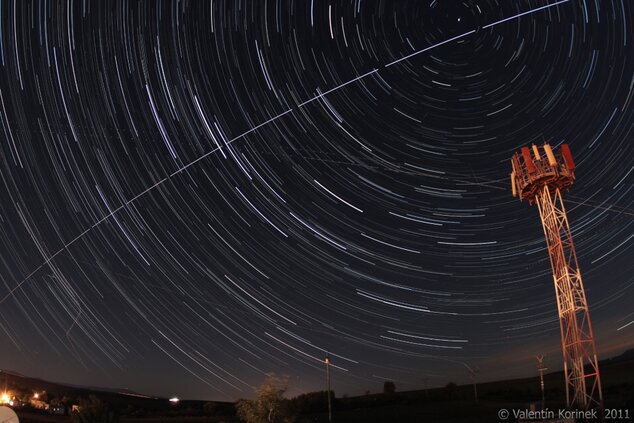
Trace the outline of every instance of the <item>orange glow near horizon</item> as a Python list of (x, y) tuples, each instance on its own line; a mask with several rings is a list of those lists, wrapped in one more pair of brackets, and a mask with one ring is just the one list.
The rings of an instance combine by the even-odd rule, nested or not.
[(0, 403), (3, 404), (8, 404), (12, 401), (8, 392), (3, 392), (0, 397)]

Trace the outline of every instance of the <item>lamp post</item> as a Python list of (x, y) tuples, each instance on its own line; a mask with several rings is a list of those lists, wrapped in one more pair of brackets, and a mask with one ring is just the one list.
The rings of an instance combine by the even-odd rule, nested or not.
[(331, 395), (330, 373), (330, 358), (328, 353), (327, 352), (325, 359), (326, 370), (327, 384), (328, 409), (328, 419), (329, 423), (333, 422), (332, 421)]

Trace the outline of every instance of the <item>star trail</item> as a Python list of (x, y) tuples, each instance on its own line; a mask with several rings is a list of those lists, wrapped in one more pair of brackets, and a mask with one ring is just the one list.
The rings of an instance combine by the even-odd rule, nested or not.
[(399, 391), (468, 380), (468, 369), (477, 364), (485, 381), (534, 374), (534, 354), (544, 353), (552, 369), (561, 363), (558, 319), (550, 266), (537, 209), (512, 198), (508, 178), (513, 151), (533, 143), (570, 144), (578, 166), (577, 182), (565, 196), (601, 357), (634, 347), (632, 240), (633, 236), (634, 97), (634, 8), (627, 0), (496, 1), (341, 1), (31, 1), (0, 1), (0, 118), (1, 134), (0, 189), (0, 367), (39, 377), (84, 384), (125, 387), (156, 395), (226, 400), (249, 396), (268, 372), (290, 375), (290, 394), (324, 389), (324, 355), (331, 354), (333, 389), (339, 395), (380, 390), (384, 379), (394, 380)]

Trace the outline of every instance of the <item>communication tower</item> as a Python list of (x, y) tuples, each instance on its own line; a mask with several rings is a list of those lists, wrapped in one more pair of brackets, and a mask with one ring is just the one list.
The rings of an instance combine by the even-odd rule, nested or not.
[(591, 322), (585, 293), (577, 258), (561, 192), (573, 184), (575, 177), (575, 165), (568, 144), (562, 144), (557, 156), (549, 144), (544, 144), (541, 149), (533, 144), (531, 149), (522, 146), (520, 153), (515, 153), (512, 159), (511, 183), (513, 195), (538, 206), (545, 236), (552, 269), (560, 323), (567, 403), (569, 408), (581, 410), (603, 409), (603, 403), (600, 375)]

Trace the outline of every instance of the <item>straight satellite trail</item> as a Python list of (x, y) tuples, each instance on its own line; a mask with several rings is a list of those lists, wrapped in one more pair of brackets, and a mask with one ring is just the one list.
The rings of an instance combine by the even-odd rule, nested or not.
[(633, 275), (634, 81), (634, 3), (622, 0), (548, 2), (544, 0), (392, 1), (143, 1), (133, 2), (7, 0), (0, 2), (0, 332), (2, 369), (85, 386), (123, 386), (148, 395), (230, 401), (251, 395), (269, 371), (291, 376), (289, 396), (323, 389), (325, 352), (332, 358), (331, 381), (338, 395), (376, 392), (389, 379), (401, 390), (469, 382), (469, 369), (479, 369), (482, 381), (526, 377), (534, 373), (534, 354), (544, 354), (548, 368), (557, 369), (561, 352), (552, 276), (537, 209), (513, 199), (509, 188), (510, 158), (521, 146), (568, 143), (577, 162), (577, 181), (565, 195), (601, 358), (634, 347)]

